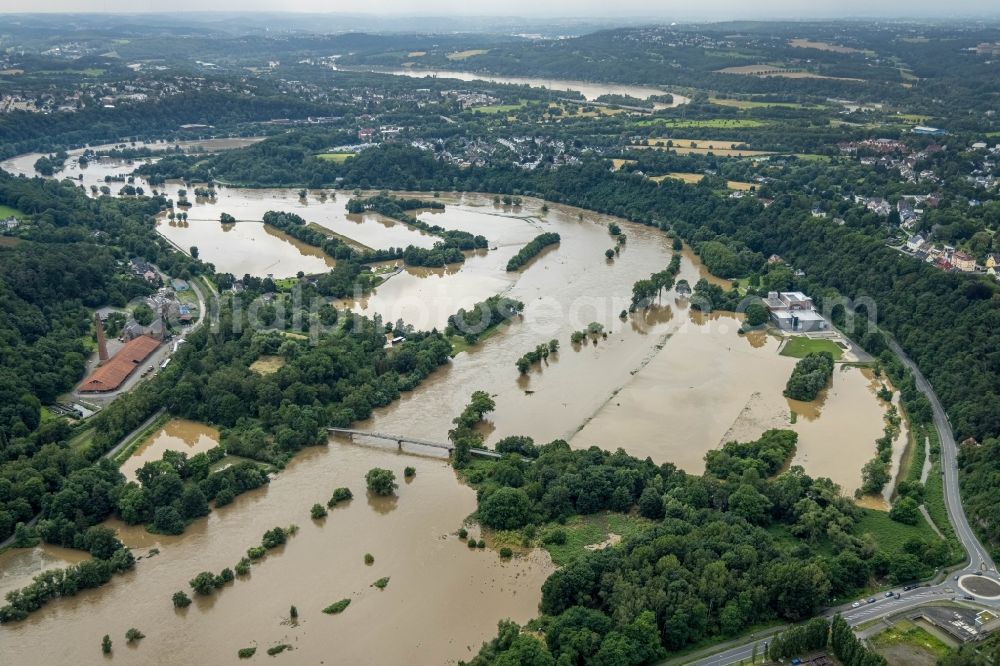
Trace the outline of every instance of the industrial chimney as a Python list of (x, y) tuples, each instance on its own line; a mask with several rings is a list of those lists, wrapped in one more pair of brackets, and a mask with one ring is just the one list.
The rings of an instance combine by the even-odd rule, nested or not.
[(99, 313), (95, 313), (94, 317), (99, 361), (99, 365), (107, 361), (109, 358), (103, 325)]

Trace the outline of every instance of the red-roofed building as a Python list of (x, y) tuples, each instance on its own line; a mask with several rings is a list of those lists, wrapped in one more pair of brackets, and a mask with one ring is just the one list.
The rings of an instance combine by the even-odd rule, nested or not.
[(152, 354), (160, 345), (160, 341), (145, 335), (141, 335), (130, 341), (109, 360), (89, 375), (80, 386), (79, 391), (85, 393), (102, 393), (117, 390), (142, 362)]

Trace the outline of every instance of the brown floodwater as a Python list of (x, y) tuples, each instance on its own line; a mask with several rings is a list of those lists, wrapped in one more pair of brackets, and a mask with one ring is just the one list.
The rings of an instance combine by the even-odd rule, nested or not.
[(185, 452), (189, 457), (208, 450), (218, 445), (219, 435), (217, 430), (203, 424), (185, 419), (172, 419), (140, 445), (129, 458), (124, 461), (120, 468), (127, 480), (135, 480), (135, 472), (147, 462), (161, 459), (165, 451)]
[[(562, 243), (520, 274), (505, 293), (526, 303), (524, 316), (435, 373), (414, 393), (380, 411), (357, 427), (444, 442), (452, 420), (475, 390), (488, 390), (498, 406), (490, 416), (489, 443), (512, 434), (528, 434), (543, 442), (562, 437), (577, 447), (596, 445), (676, 464), (687, 471), (701, 473), (705, 453), (731, 439), (751, 440), (770, 427), (791, 427), (801, 435), (794, 463), (803, 465), (809, 474), (831, 477), (848, 494), (860, 485), (861, 466), (875, 454), (874, 442), (881, 434), (884, 409), (873, 394), (879, 385), (856, 368), (839, 368), (831, 386), (814, 404), (786, 400), (781, 394), (796, 359), (778, 355), (779, 338), (763, 333), (738, 336), (739, 318), (729, 314), (690, 312), (687, 299), (665, 292), (656, 307), (620, 320), (617, 315), (628, 303), (633, 282), (665, 267), (672, 253), (668, 239), (656, 230), (618, 220), (629, 239), (620, 257), (605, 263), (601, 253), (611, 244), (605, 227), (610, 218), (554, 204), (542, 215), (539, 201), (526, 200), (515, 216), (483, 227), (464, 217), (464, 228), (497, 239), (499, 248), (489, 254), (498, 269), (505, 262), (503, 234), (520, 234), (518, 220), (561, 233)], [(553, 337), (561, 342), (560, 352), (521, 378), (514, 366), (518, 356)], [(397, 289), (384, 304), (409, 302), (422, 312), (420, 295), (402, 273), (378, 289)], [(728, 289), (729, 282), (710, 276), (689, 248), (684, 248), (679, 276), (693, 284), (703, 277)], [(491, 214), (490, 198), (464, 194), (435, 222), (469, 208)], [(575, 347), (569, 344), (570, 332), (584, 328), (591, 320), (603, 324), (609, 336)], [(488, 262), (468, 261), (455, 276), (472, 275)], [(789, 424), (792, 411), (798, 415), (797, 424)], [(447, 291), (439, 296), (447, 304)]]
[(228, 272), (240, 277), (247, 273), (258, 276), (272, 275), (277, 278), (291, 277), (302, 271), (308, 274), (328, 272), (336, 262), (319, 248), (305, 243), (258, 221), (241, 221), (234, 224), (221, 225), (217, 216), (213, 219), (195, 219), (193, 206), (186, 223), (171, 221), (162, 215), (157, 219), (157, 232), (186, 252), (192, 247), (197, 247), (201, 259), (214, 264), (218, 272)]
[[(710, 317), (687, 311), (664, 344), (664, 349), (600, 410), (572, 440), (573, 446), (603, 445), (614, 442), (636, 457), (650, 456), (657, 462), (672, 462), (692, 474), (704, 471), (704, 454), (726, 442), (753, 440), (769, 428), (790, 428), (800, 435), (793, 464), (802, 465), (810, 475), (830, 477), (848, 495), (861, 485), (861, 466), (875, 454), (875, 441), (882, 433), (884, 409), (875, 397), (879, 384), (868, 371), (838, 365), (830, 387), (811, 404), (784, 398), (782, 392), (797, 359), (778, 355), (780, 339), (766, 334), (737, 335), (740, 319), (727, 313), (713, 313)], [(791, 412), (797, 414), (796, 424), (791, 424)], [(674, 307), (685, 307), (679, 300)]]
[[(857, 369), (838, 369), (830, 389), (813, 405), (790, 402), (780, 394), (796, 360), (777, 355), (778, 340), (763, 333), (738, 337), (739, 319), (731, 315), (691, 313), (687, 300), (665, 291), (652, 309), (621, 319), (634, 282), (666, 268), (672, 254), (669, 238), (657, 230), (599, 214), (529, 199), (516, 208), (495, 206), (488, 195), (443, 194), (447, 210), (418, 213), (427, 222), (487, 236), (492, 250), (468, 254), (465, 263), (440, 269), (405, 268), (351, 307), (393, 321), (400, 316), (420, 329), (443, 325), (449, 314), (498, 292), (525, 302), (525, 314), (433, 373), (420, 387), (355, 427), (445, 442), (452, 420), (476, 389), (490, 392), (497, 405), (483, 431), (489, 443), (511, 434), (528, 434), (541, 443), (562, 437), (576, 447), (599, 445), (701, 472), (704, 453), (730, 439), (751, 439), (770, 427), (792, 427), (801, 435), (796, 459), (811, 474), (831, 477), (849, 493), (860, 483), (860, 467), (873, 456), (884, 410), (875, 397), (873, 382)], [(541, 582), (552, 569), (547, 557), (538, 553), (504, 564), (492, 552), (471, 552), (451, 534), (475, 508), (475, 493), (458, 483), (444, 461), (400, 456), (392, 449), (336, 444), (302, 453), (270, 484), (192, 524), (182, 537), (159, 536), (111, 520), (124, 542), (141, 554), (153, 546), (163, 551), (109, 586), (51, 604), (24, 623), (3, 628), (5, 651), (42, 664), (70, 658), (98, 661), (100, 635), (116, 637), (116, 658), (152, 663), (235, 661), (236, 650), (257, 641), (262, 650), (280, 641), (295, 645), (294, 660), (317, 662), (334, 654), (344, 663), (436, 663), (470, 657), (503, 616), (523, 622), (536, 614)], [(434, 238), (371, 214), (351, 219), (344, 209), (348, 192), (323, 201), (317, 192), (300, 200), (297, 190), (222, 190), (215, 202), (194, 202), (186, 225), (161, 221), (159, 231), (181, 247), (198, 246), (202, 257), (235, 274), (288, 273), (321, 259), (303, 252), (286, 237), (265, 231), (259, 222), (239, 222), (227, 230), (216, 221), (222, 211), (242, 220), (259, 220), (267, 210), (288, 210), (367, 245), (408, 245)], [(232, 566), (268, 527), (295, 522), (303, 528), (290, 544), (255, 570), (251, 580), (237, 583), (177, 614), (168, 598), (198, 572)], [(377, 464), (401, 472), (404, 465), (418, 467), (417, 479), (402, 486), (397, 503), (369, 502), (362, 493), (364, 471)], [(516, 273), (505, 273), (505, 262), (540, 231), (557, 231), (563, 240)], [(322, 529), (307, 518), (310, 505), (327, 499), (337, 485), (351, 485), (359, 498), (332, 513)], [(561, 349), (522, 378), (514, 365), (519, 356), (554, 338)], [(686, 247), (679, 276), (694, 285), (701, 276), (713, 279)], [(618, 257), (607, 262), (603, 252), (614, 245), (606, 224), (618, 223), (629, 238)], [(573, 347), (569, 336), (594, 321), (608, 334)], [(130, 625), (148, 633), (138, 648), (126, 648), (121, 637)], [(344, 597), (354, 601), (344, 614), (327, 618), (319, 609)], [(292, 603), (302, 613), (298, 627), (282, 624)], [(393, 577), (383, 593), (367, 587), (380, 576)], [(30, 581), (27, 571), (9, 577), (14, 588)], [(365, 551), (377, 558), (373, 568), (362, 565)]]
[[(90, 558), (86, 552), (47, 544), (43, 544), (36, 547), (27, 549), (20, 549), (12, 548), (0, 553), (0, 598), (8, 592), (21, 587), (35, 576), (44, 571), (57, 568), (62, 568)], [(1, 636), (4, 629), (0, 629)]]
[[(139, 664), (239, 663), (237, 649), (258, 645), (260, 659), (267, 648), (280, 642), (292, 645), (294, 650), (280, 658), (293, 663), (441, 664), (469, 658), (495, 633), (497, 620), (508, 617), (523, 623), (537, 614), (541, 584), (554, 568), (546, 553), (538, 551), (504, 562), (493, 549), (471, 550), (453, 534), (475, 507), (475, 492), (457, 481), (454, 471), (443, 461), (347, 444), (333, 444), (301, 453), (268, 487), (238, 497), (234, 503), (193, 524), (182, 537), (155, 537), (135, 528), (122, 529), (122, 539), (140, 555), (155, 545), (161, 554), (139, 561), (135, 571), (117, 577), (104, 587), (51, 603), (24, 622), (3, 626), (3, 660), (19, 664), (104, 663), (99, 638), (108, 633), (114, 641), (114, 661)], [(187, 581), (200, 571), (232, 567), (268, 528), (295, 524), (300, 528), (296, 535), (252, 569), (250, 577), (227, 585), (210, 598), (199, 598), (185, 611), (174, 610), (170, 598), (174, 591), (188, 588)], [(364, 488), (364, 472), (377, 465), (395, 471), (399, 482), (398, 499), (389, 501), (367, 498)], [(309, 507), (316, 502), (324, 503), (338, 485), (352, 488), (356, 499), (334, 509), (321, 521), (310, 520)], [(324, 615), (321, 608), (346, 597), (352, 604), (340, 615)], [(123, 633), (132, 626), (147, 634), (135, 648), (126, 644)], [(402, 478), (403, 466), (416, 467), (416, 478), (406, 483)], [(391, 580), (382, 592), (370, 586), (382, 576)], [(298, 623), (289, 623), (289, 606), (298, 607)], [(364, 564), (365, 552), (374, 555), (374, 565)]]

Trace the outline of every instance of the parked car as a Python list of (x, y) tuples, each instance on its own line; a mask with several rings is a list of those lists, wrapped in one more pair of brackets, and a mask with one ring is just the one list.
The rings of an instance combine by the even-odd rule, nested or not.
[(855, 602), (852, 604), (852, 608), (859, 608), (861, 604), (859, 603), (861, 602)]
[(975, 601), (975, 597), (971, 595), (964, 595), (962, 598), (966, 600), (973, 601)]
[(875, 596), (867, 600), (867, 603), (872, 604), (876, 602)]
[(893, 597), (894, 595), (895, 594), (891, 591), (888, 591), (883, 595), (887, 598)]

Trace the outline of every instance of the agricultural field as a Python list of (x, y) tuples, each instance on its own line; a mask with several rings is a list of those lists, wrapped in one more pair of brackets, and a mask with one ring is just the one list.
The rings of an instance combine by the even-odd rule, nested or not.
[(489, 106), (472, 107), (468, 110), (489, 114), (504, 114), (513, 112), (521, 109), (525, 107), (526, 101), (523, 100), (515, 104), (501, 104)]
[[(768, 102), (737, 99), (709, 98), (709, 102), (718, 105), (745, 110), (750, 109), (764, 108), (817, 109), (817, 110), (827, 108), (823, 105), (808, 105), (792, 102)], [(750, 127), (759, 126), (761, 125), (739, 125), (737, 126)], [(751, 122), (759, 122), (763, 125), (762, 121), (748, 121)]]
[(650, 179), (659, 182), (668, 178), (679, 180), (688, 184), (695, 184), (699, 182), (704, 178), (704, 174), (681, 172), (674, 172), (658, 176), (651, 176)]
[(446, 56), (448, 60), (459, 61), (472, 57), (480, 55), (484, 55), (488, 53), (489, 49), (472, 49), (463, 51), (450, 53)]
[(618, 158), (614, 158), (612, 161), (613, 170), (617, 171), (621, 170), (622, 167), (627, 164), (631, 164), (635, 163), (635, 160), (624, 159)]
[(855, 48), (818, 41), (814, 41), (807, 39), (793, 39), (788, 42), (790, 46), (798, 48), (807, 48), (830, 52), (846, 54), (851, 53), (863, 53), (864, 51)]

